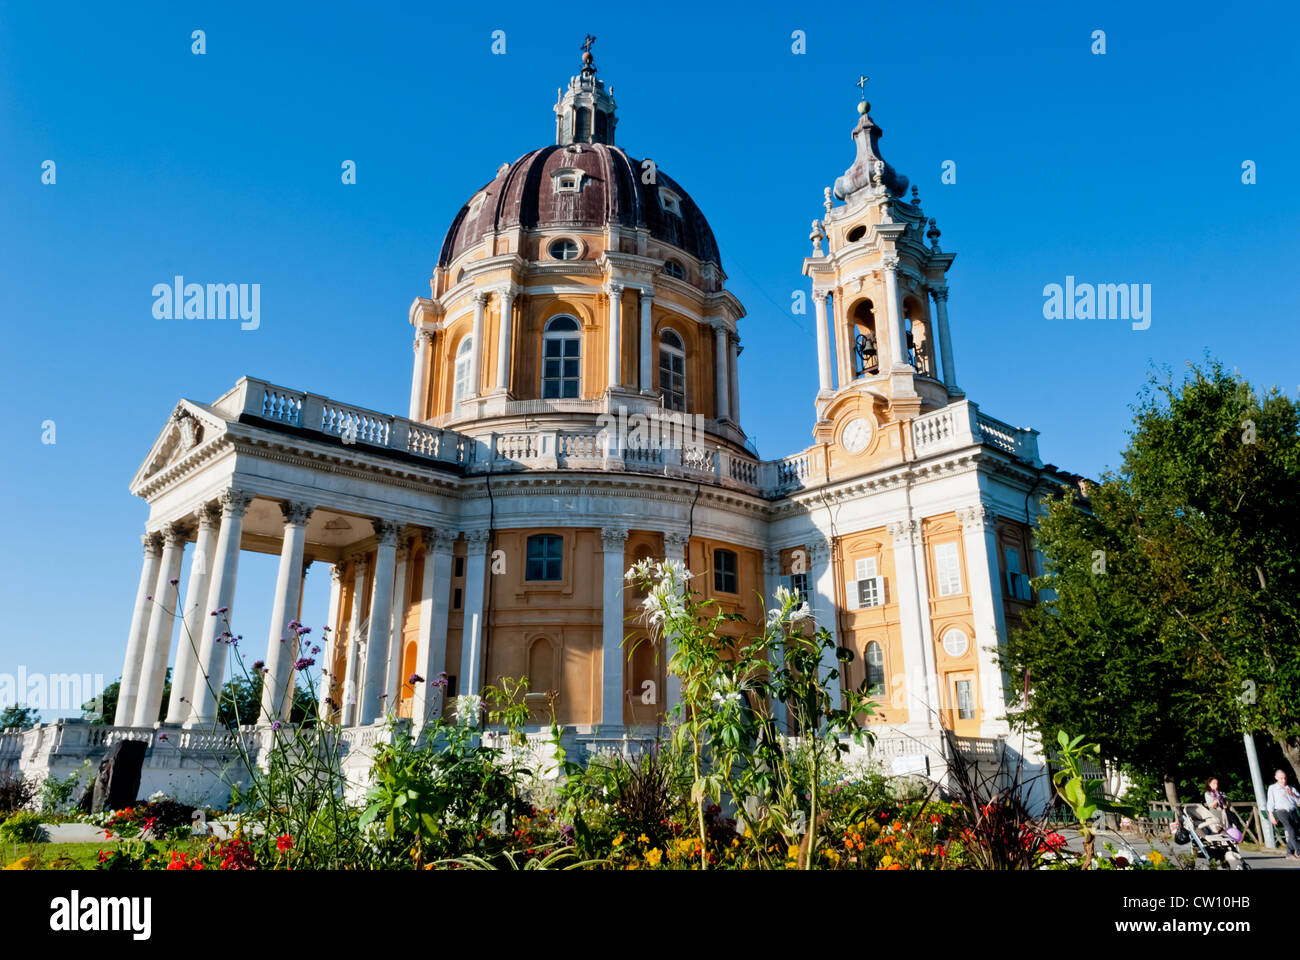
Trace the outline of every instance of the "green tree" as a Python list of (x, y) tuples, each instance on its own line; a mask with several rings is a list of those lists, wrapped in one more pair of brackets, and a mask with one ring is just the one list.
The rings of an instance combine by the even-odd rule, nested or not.
[(1037, 534), (1047, 569), (1037, 584), (1043, 600), (1007, 644), (1001, 659), (1013, 676), (1030, 675), (1031, 695), (1017, 715), (1052, 743), (1061, 729), (1078, 731), (1101, 746), (1103, 756), (1164, 780), (1167, 797), (1175, 801), (1178, 770), (1222, 755), (1223, 741), (1244, 728), (1268, 731), (1296, 769), (1300, 769), (1300, 636), (1297, 632), (1296, 510), (1300, 487), (1296, 405), (1275, 390), (1261, 394), (1214, 363), (1193, 369), (1183, 383), (1153, 377), (1138, 404), (1122, 467), (1091, 488), (1087, 504), (1070, 494), (1052, 502)]
[(0, 731), (15, 728), (22, 730), (30, 729), (40, 723), (39, 711), (32, 707), (14, 704), (0, 710)]

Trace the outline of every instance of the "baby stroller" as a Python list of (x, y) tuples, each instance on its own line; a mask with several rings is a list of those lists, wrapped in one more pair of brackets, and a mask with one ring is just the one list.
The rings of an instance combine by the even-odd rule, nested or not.
[(1193, 845), (1196, 855), (1210, 861), (1220, 861), (1232, 870), (1249, 870), (1250, 866), (1241, 855), (1236, 843), (1223, 828), (1222, 821), (1209, 809), (1201, 804), (1193, 803), (1183, 806), (1182, 827), (1174, 832), (1174, 842), (1181, 845), (1189, 842)]

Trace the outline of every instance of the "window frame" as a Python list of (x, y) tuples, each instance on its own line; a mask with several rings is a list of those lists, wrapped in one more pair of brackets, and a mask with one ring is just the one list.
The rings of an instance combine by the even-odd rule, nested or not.
[[(566, 399), (579, 399), (582, 395), (582, 324), (575, 316), (561, 313), (548, 318), (544, 325), (542, 333), (539, 396), (543, 400)], [(555, 376), (548, 375), (549, 361), (558, 364), (559, 373)], [(554, 356), (547, 355), (551, 343), (558, 344), (558, 353)], [(576, 375), (569, 375), (566, 371), (571, 360), (574, 365)], [(552, 396), (548, 394), (548, 384), (555, 384), (556, 393)], [(575, 352), (571, 355), (566, 351), (568, 344), (576, 344)], [(560, 328), (556, 325), (566, 320), (573, 326)], [(572, 393), (566, 392), (571, 385)]]
[[(854, 563), (854, 578), (846, 584), (846, 604), (849, 610), (868, 609), (885, 605), (885, 589), (884, 578), (879, 573), (879, 566), (877, 556), (855, 558)], [(866, 601), (874, 598), (874, 602)]]
[[(570, 262), (582, 259), (584, 251), (583, 245), (575, 238), (567, 236), (558, 236), (549, 240), (546, 245), (547, 256), (550, 260), (558, 262)], [(572, 248), (573, 256), (557, 256), (554, 251), (558, 244), (567, 244), (566, 251)]]
[[(658, 352), (659, 391), (664, 400), (665, 409), (677, 412), (686, 412), (687, 382), (687, 358), (684, 338), (673, 328), (667, 327), (660, 330)], [(672, 389), (672, 384), (665, 386), (665, 353), (670, 362), (667, 372), (671, 380), (680, 380), (680, 391)], [(672, 370), (672, 363), (676, 359), (680, 364), (680, 371)], [(676, 345), (664, 341), (667, 335), (676, 340)]]
[[(964, 580), (961, 561), (961, 552), (957, 541), (952, 540), (934, 544), (933, 551), (935, 570), (935, 587), (937, 597), (949, 597), (961, 595), (964, 591)], [(951, 567), (945, 570), (949, 556), (951, 560)], [(951, 586), (955, 579), (955, 587)]]
[[(863, 658), (865, 673), (864, 678), (868, 696), (877, 697), (884, 695), (885, 691), (885, 659), (882, 643), (872, 640), (867, 643), (863, 652)], [(873, 663), (871, 654), (874, 647), (879, 657), (879, 663)], [(878, 670), (878, 681), (873, 684), (872, 679), (873, 670)]]
[(470, 377), (472, 365), (473, 343), (473, 333), (467, 333), (460, 341), (454, 356), (453, 373), (453, 388), (452, 403), (453, 407), (474, 394), (471, 390)]
[[(564, 535), (552, 533), (529, 534), (525, 539), (524, 564), (524, 582), (529, 583), (561, 583), (564, 578)], [(539, 564), (542, 576), (533, 577), (535, 562)], [(538, 546), (540, 555), (535, 557), (532, 552), (535, 542)], [(555, 565), (555, 576), (549, 576), (551, 563)], [(550, 546), (555, 546), (554, 555), (549, 550)]]
[[(713, 582), (715, 592), (733, 595), (739, 595), (739, 556), (737, 551), (723, 547), (715, 547), (712, 552)], [(726, 569), (724, 558), (729, 558), (730, 570)], [(727, 588), (726, 584), (729, 577), (731, 582), (731, 589)]]

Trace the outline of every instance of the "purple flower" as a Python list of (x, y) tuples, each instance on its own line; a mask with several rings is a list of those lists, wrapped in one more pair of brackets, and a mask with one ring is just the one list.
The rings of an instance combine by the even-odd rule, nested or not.
[(258, 660), (253, 662), (252, 667), (253, 671), (260, 671), (264, 666), (264, 661)]
[(300, 627), (297, 632), (301, 636), (311, 633), (311, 628), (307, 627)]
[(312, 646), (310, 652), (315, 655), (320, 653), (320, 646)]
[(272, 731), (277, 731), (281, 728), (283, 724), (280, 720), (276, 720), (272, 722), (271, 727)]
[(237, 646), (239, 639), (242, 639), (242, 635), (239, 637), (230, 637), (226, 642), (231, 646)]
[(378, 698), (381, 699), (385, 699), (389, 696), (388, 695), (387, 693), (381, 693)]
[(296, 620), (292, 620), (287, 624), (288, 629), (292, 630), (296, 630), (300, 625)]
[(423, 682), (423, 678), (418, 674), (413, 672), (409, 677), (407, 681), (408, 685), (413, 685), (420, 682)]
[(176, 578), (170, 578), (168, 582), (172, 585), (177, 585), (180, 579)]
[(150, 595), (145, 598), (147, 602), (148, 601), (152, 601), (153, 598), (152, 595)]
[(314, 664), (315, 660), (311, 658), (301, 657), (295, 661), (294, 669), (300, 671)]
[(328, 626), (326, 626), (321, 629), (325, 632), (328, 632), (332, 629)]

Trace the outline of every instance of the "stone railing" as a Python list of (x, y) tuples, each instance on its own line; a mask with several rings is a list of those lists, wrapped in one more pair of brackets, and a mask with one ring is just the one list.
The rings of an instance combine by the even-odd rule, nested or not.
[(322, 396), (293, 390), (251, 378), (241, 378), (234, 389), (216, 402), (216, 408), (232, 418), (254, 417), (342, 440), (344, 444), (398, 451), (433, 461), (461, 465), (471, 462), (475, 452), (474, 443), (463, 435), (360, 407), (341, 403)]
[(1037, 431), (1014, 427), (980, 412), (977, 405), (970, 401), (959, 401), (934, 412), (918, 417), (911, 422), (914, 451), (919, 458), (978, 443), (986, 444), (1036, 466), (1041, 466), (1038, 456)]

